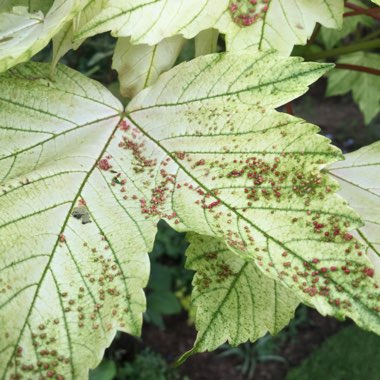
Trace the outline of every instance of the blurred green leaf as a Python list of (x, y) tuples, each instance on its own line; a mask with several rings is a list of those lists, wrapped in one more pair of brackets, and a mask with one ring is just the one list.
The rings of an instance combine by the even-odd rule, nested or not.
[(155, 312), (166, 315), (174, 314), (180, 312), (181, 306), (173, 292), (167, 291), (153, 291), (152, 293), (148, 294), (147, 299), (148, 304), (148, 308)]
[(89, 380), (112, 380), (116, 375), (116, 366), (114, 362), (109, 360), (104, 359), (99, 366), (95, 369), (90, 371)]

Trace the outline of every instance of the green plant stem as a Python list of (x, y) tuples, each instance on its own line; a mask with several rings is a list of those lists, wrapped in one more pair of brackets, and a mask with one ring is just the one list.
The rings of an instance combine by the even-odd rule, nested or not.
[(363, 72), (371, 74), (378, 76), (380, 76), (380, 70), (368, 67), (358, 65), (346, 64), (337, 64), (336, 63), (335, 68), (339, 69), (343, 69), (357, 71)]
[(357, 43), (344, 46), (333, 49), (327, 50), (320, 52), (308, 54), (307, 51), (304, 57), (305, 59), (311, 61), (321, 59), (338, 56), (348, 54), (359, 51), (375, 49), (380, 47), (380, 38), (368, 41), (361, 41)]
[(363, 37), (362, 41), (365, 41), (370, 40), (379, 36), (380, 34), (380, 29), (379, 29), (377, 30), (376, 30), (370, 33), (364, 37)]

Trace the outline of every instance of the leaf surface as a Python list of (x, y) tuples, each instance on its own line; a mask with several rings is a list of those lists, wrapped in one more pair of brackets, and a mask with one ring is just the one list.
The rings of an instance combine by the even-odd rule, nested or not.
[(208, 30), (201, 31), (195, 38), (195, 57), (218, 52), (217, 51), (217, 44), (219, 33), (216, 29), (206, 29)]
[(339, 182), (341, 187), (340, 193), (359, 214), (361, 215), (365, 225), (358, 230), (358, 234), (363, 240), (367, 242), (369, 248), (368, 253), (375, 264), (379, 269), (380, 247), (380, 141), (345, 155), (345, 161), (335, 163), (329, 167), (329, 171)]
[(299, 302), (290, 290), (279, 283), (267, 277), (261, 272), (253, 261), (246, 261), (231, 252), (225, 244), (217, 239), (189, 233), (188, 238), (190, 245), (186, 253), (187, 257), (186, 267), (196, 272), (193, 282), (192, 304), (196, 309), (196, 328), (198, 332), (197, 339), (192, 350), (183, 356), (182, 360), (191, 353), (214, 350), (227, 341), (235, 346), (249, 340), (253, 342), (269, 332), (274, 335), (289, 323)]
[(312, 2), (308, 0), (293, 0), (284, 2), (283, 0), (258, 0), (254, 6), (249, 0), (234, 1), (222, 0), (194, 0), (190, 2), (183, 0), (130, 0), (121, 4), (116, 0), (110, 0), (102, 12), (78, 31), (76, 37), (80, 39), (110, 30), (113, 35), (119, 37), (131, 37), (131, 44), (145, 43), (153, 46), (163, 39), (180, 33), (186, 38), (192, 38), (200, 32), (210, 28), (215, 28), (226, 34), (227, 50), (241, 50), (249, 47), (261, 50), (276, 49), (286, 55), (290, 54), (294, 44), (304, 44), (313, 31), (316, 21), (330, 28), (340, 28), (342, 23), (343, 5), (343, 0), (320, 0)]
[[(323, 315), (328, 314), (341, 318), (348, 316), (365, 328), (380, 333), (378, 293), (374, 280), (370, 275), (371, 264), (363, 253), (364, 249), (349, 232), (363, 225), (360, 218), (335, 192), (338, 185), (320, 169), (342, 157), (338, 149), (332, 147), (326, 138), (316, 135), (318, 128), (294, 117), (273, 110), (304, 92), (307, 84), (313, 82), (331, 66), (314, 63), (301, 63), (298, 58), (283, 59), (271, 51), (260, 55), (244, 52), (239, 53), (208, 55), (178, 66), (161, 76), (156, 84), (138, 94), (128, 105), (127, 111), (131, 126), (120, 143), (121, 147), (130, 151), (130, 166), (124, 170), (139, 173), (135, 177), (136, 182), (146, 184), (146, 194), (138, 200), (142, 212), (148, 218), (165, 218), (176, 230), (190, 231), (224, 240), (230, 249), (245, 259), (255, 260), (263, 272), (292, 289), (302, 301), (317, 308)], [(154, 178), (154, 186), (146, 178)]]
[(87, 37), (110, 30), (112, 34), (117, 37), (131, 37), (131, 44), (142, 44), (154, 45), (166, 38), (177, 34), (181, 34), (186, 38), (192, 38), (201, 31), (213, 26), (228, 7), (228, 0), (195, 0), (190, 2), (183, 0), (130, 0), (122, 2), (115, 0), (109, 0), (106, 6), (100, 14), (88, 23), (77, 33), (76, 38), (82, 38)]
[[(342, 25), (343, 5), (343, 0), (319, 0), (315, 1), (303, 0), (269, 0), (271, 1), (258, 0), (256, 5), (252, 6), (249, 0), (243, 0), (238, 6), (238, 2), (233, 2), (237, 7), (230, 6), (229, 14), (226, 12), (218, 22), (217, 26), (221, 32), (226, 34), (226, 43), (229, 50), (237, 50), (251, 48), (262, 51), (270, 49), (275, 49), (285, 55), (290, 55), (292, 49), (294, 45), (304, 45), (312, 33), (316, 23), (318, 22), (328, 28), (340, 29)], [(247, 14), (247, 9), (253, 9), (253, 13)]]
[(17, 64), (28, 60), (32, 56), (45, 47), (53, 36), (64, 26), (66, 22), (73, 18), (78, 8), (78, 1), (74, 0), (56, 0), (45, 17), (41, 10), (34, 13), (28, 13), (27, 7), (18, 6), (13, 8), (11, 12), (0, 13), (0, 72), (4, 71)]
[[(380, 107), (380, 77), (375, 75), (363, 72), (348, 70), (334, 70), (329, 75), (328, 79), (327, 96), (331, 96), (342, 95), (352, 91), (353, 98), (363, 113), (366, 124), (369, 124), (374, 117), (378, 114)], [(361, 52), (357, 52), (352, 54), (342, 56), (337, 63), (356, 65), (377, 69), (379, 69), (380, 55), (375, 53)]]
[(131, 44), (129, 37), (119, 38), (117, 42), (113, 58), (113, 63), (112, 67), (118, 71), (120, 86), (120, 91), (122, 95), (131, 98), (143, 89), (153, 84), (161, 73), (170, 69), (174, 64), (180, 52), (185, 40), (180, 36), (177, 35), (163, 40), (156, 45), (150, 46), (145, 44), (135, 45)]
[(32, 375), (48, 376), (48, 368), (35, 366), (38, 361), (51, 365), (62, 357), (54, 371), (68, 379), (83, 378), (99, 361), (103, 350), (118, 329), (138, 335), (145, 304), (142, 287), (146, 285), (149, 265), (146, 253), (151, 250), (158, 220), (164, 219), (179, 231), (190, 231), (219, 239), (244, 260), (253, 260), (265, 275), (280, 281), (304, 302), (314, 306), (323, 314), (352, 318), (361, 326), (379, 333), (379, 292), (370, 273), (370, 263), (348, 230), (360, 227), (361, 219), (335, 192), (337, 184), (320, 169), (342, 157), (340, 151), (330, 145), (328, 139), (316, 134), (317, 127), (274, 109), (307, 91), (307, 86), (326, 72), (332, 65), (302, 62), (300, 58), (285, 58), (270, 50), (262, 54), (247, 52), (207, 55), (180, 65), (161, 75), (154, 85), (141, 91), (128, 105), (125, 119), (120, 122), (121, 106), (103, 87), (60, 66), (54, 82), (46, 80), (48, 66), (34, 63), (13, 69), (1, 76), (0, 213), (0, 322), (4, 336), (0, 344), (0, 369), (3, 377), (31, 370)]
[[(134, 211), (121, 204), (123, 194), (104, 179), (105, 161), (99, 161), (103, 156), (112, 155), (114, 134), (120, 120), (121, 104), (101, 85), (63, 66), (58, 67), (54, 83), (46, 79), (49, 71), (48, 64), (31, 63), (10, 70), (0, 77), (1, 96), (0, 101), (0, 232), (0, 324), (2, 328), (0, 344), (0, 378), (7, 378), (18, 375), (30, 378), (85, 379), (90, 368), (95, 368), (118, 329), (139, 335), (145, 300), (142, 289), (148, 281), (149, 261), (146, 252), (151, 250), (156, 228), (148, 221), (142, 220), (138, 226), (130, 219)], [(144, 229), (144, 238), (139, 231), (139, 227)]]

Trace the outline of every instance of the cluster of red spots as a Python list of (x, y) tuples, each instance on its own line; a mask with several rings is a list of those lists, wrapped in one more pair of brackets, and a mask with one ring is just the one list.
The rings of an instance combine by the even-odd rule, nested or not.
[(219, 283), (224, 281), (235, 274), (231, 269), (229, 265), (224, 262), (222, 262), (222, 263), (218, 265), (217, 276), (217, 280), (215, 280)]
[(206, 164), (204, 163), (206, 163), (204, 159), (201, 159), (195, 163), (195, 166), (202, 166)]
[(218, 198), (218, 200), (212, 202), (207, 205), (208, 204), (203, 203), (202, 206), (205, 209), (212, 209), (216, 207), (221, 204), (221, 202)]
[(208, 289), (209, 287), (212, 282), (211, 278), (205, 273), (200, 271), (197, 274), (196, 278), (195, 276), (195, 286), (196, 286), (201, 289)]
[[(305, 211), (308, 216), (312, 216), (311, 221), (306, 221), (306, 226), (312, 227), (314, 233), (322, 235), (324, 240), (330, 242), (349, 242), (353, 240), (353, 235), (352, 235), (346, 231), (350, 226), (350, 222), (342, 220), (342, 218), (338, 216), (334, 215), (327, 216), (323, 214), (317, 212), (313, 213), (309, 210)], [(345, 253), (348, 254), (352, 251), (352, 248), (355, 248), (358, 256), (362, 256), (361, 248), (359, 244), (355, 243), (350, 247), (346, 248)]]
[[(92, 311), (85, 303), (84, 306), (78, 305), (76, 309), (71, 307), (76, 303), (71, 299), (68, 300), (68, 304), (72, 311), (77, 311), (78, 321), (78, 327), (83, 328), (86, 322), (90, 322), (93, 330), (99, 330), (101, 318), (99, 313), (105, 302), (113, 301), (112, 315), (119, 320), (120, 327), (125, 325), (123, 316), (120, 309), (125, 300), (121, 299), (122, 294), (120, 291), (122, 288), (118, 282), (118, 278), (123, 277), (124, 274), (118, 264), (113, 260), (109, 244), (105, 244), (101, 250), (94, 248), (90, 249), (92, 261), (100, 266), (100, 270), (83, 275), (90, 284), (96, 284), (97, 292), (97, 303), (94, 304)], [(85, 287), (80, 287), (77, 295), (78, 303), (80, 303), (85, 293)], [(112, 324), (105, 326), (107, 330), (112, 329)], [(105, 236), (101, 235), (101, 240), (107, 242)], [(127, 312), (124, 307), (124, 312)]]
[(107, 171), (111, 169), (112, 167), (112, 166), (109, 161), (109, 159), (112, 157), (108, 156), (107, 157), (100, 160), (99, 159), (98, 165), (99, 169), (104, 170), (102, 171)]
[[(246, 195), (247, 203), (248, 208), (252, 205), (252, 201), (258, 201), (262, 197), (268, 200), (274, 197), (278, 202), (282, 196), (281, 187), (286, 180), (289, 174), (287, 171), (281, 170), (278, 168), (281, 161), (279, 157), (275, 157), (271, 163), (255, 157), (250, 157), (245, 160), (234, 160), (232, 164), (239, 164), (239, 168), (235, 168), (229, 171), (226, 175), (227, 178), (237, 178), (244, 177), (248, 179), (247, 187), (243, 190)], [(249, 182), (252, 182), (252, 186), (249, 186)]]
[(234, 249), (235, 249), (241, 252), (247, 252), (247, 242), (241, 239), (240, 235), (236, 232), (232, 230), (228, 229), (226, 235), (227, 239), (226, 240), (227, 245)]
[(237, 170), (235, 169), (233, 170), (227, 174), (227, 178), (234, 177), (241, 177), (244, 173), (244, 169), (240, 170)]
[(294, 174), (291, 180), (292, 186), (292, 190), (294, 194), (300, 197), (306, 198), (305, 203), (307, 206), (310, 202), (310, 197), (322, 199), (326, 196), (324, 195), (332, 190), (327, 186), (325, 184), (326, 179), (321, 176), (319, 172), (315, 173), (309, 173), (305, 174), (300, 171)]
[(230, 3), (229, 10), (235, 23), (241, 26), (247, 26), (251, 25), (264, 16), (268, 9), (268, 5), (271, 0), (231, 0)]
[[(161, 206), (164, 206), (167, 198), (174, 190), (175, 185), (176, 181), (176, 176), (168, 173), (161, 168), (160, 173), (163, 179), (160, 184), (153, 189), (151, 195), (149, 202), (144, 198), (140, 198), (140, 207), (142, 214), (145, 214), (147, 219), (149, 215), (150, 216), (157, 216), (171, 220), (177, 217), (177, 215), (175, 211), (168, 213), (163, 211)], [(175, 219), (175, 225), (180, 223), (179, 219)]]
[(123, 131), (129, 131), (129, 130), (131, 127), (127, 122), (125, 119), (123, 120), (119, 123), (119, 129)]
[[(136, 172), (143, 172), (145, 168), (152, 167), (156, 166), (157, 160), (155, 159), (149, 159), (145, 157), (143, 153), (145, 144), (142, 142), (139, 143), (130, 138), (126, 136), (123, 136), (122, 140), (119, 144), (119, 147), (128, 150), (132, 152), (133, 156), (136, 161), (133, 169)], [(136, 139), (136, 134), (132, 134), (133, 137), (134, 135)]]
[(24, 362), (22, 358), (22, 348), (18, 347), (15, 356), (19, 358), (15, 362), (15, 373), (9, 378), (16, 379), (21, 379), (25, 376), (28, 378), (39, 378), (43, 379), (48, 378), (53, 378), (57, 380), (64, 380), (64, 376), (58, 372), (62, 369), (61, 367), (70, 363), (70, 359), (69, 358), (59, 354), (59, 352), (53, 348), (57, 340), (52, 336), (48, 336), (48, 332), (45, 332), (46, 327), (43, 323), (38, 326), (38, 333), (31, 332), (31, 338), (32, 344), (35, 348), (36, 353), (38, 353), (38, 360), (33, 364)]

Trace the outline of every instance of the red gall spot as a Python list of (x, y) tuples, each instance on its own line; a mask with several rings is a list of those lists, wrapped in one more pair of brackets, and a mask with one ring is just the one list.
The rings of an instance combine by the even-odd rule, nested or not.
[(62, 232), (59, 236), (59, 241), (62, 243), (66, 242), (66, 239), (64, 234)]
[(329, 270), (325, 267), (322, 267), (321, 270), (321, 272), (325, 273)]
[(288, 254), (285, 250), (282, 254), (283, 257), (286, 257)]
[(197, 161), (195, 165), (200, 166), (205, 165), (205, 160), (204, 159), (200, 159), (202, 160)]
[(112, 167), (107, 159), (105, 158), (106, 159), (101, 159), (98, 163), (98, 167), (102, 170), (107, 171), (112, 168)]
[(82, 198), (80, 198), (78, 202), (78, 205), (81, 206), (86, 206), (86, 201)]
[(174, 154), (178, 159), (182, 160), (186, 157), (186, 153), (184, 152), (174, 152)]
[(319, 259), (315, 258), (312, 260), (312, 263), (316, 264), (319, 263)]
[(349, 241), (353, 239), (353, 235), (349, 234), (350, 233), (345, 233), (344, 238), (344, 240)]
[(372, 277), (374, 276), (374, 270), (371, 268), (364, 268), (363, 271), (367, 276)]

